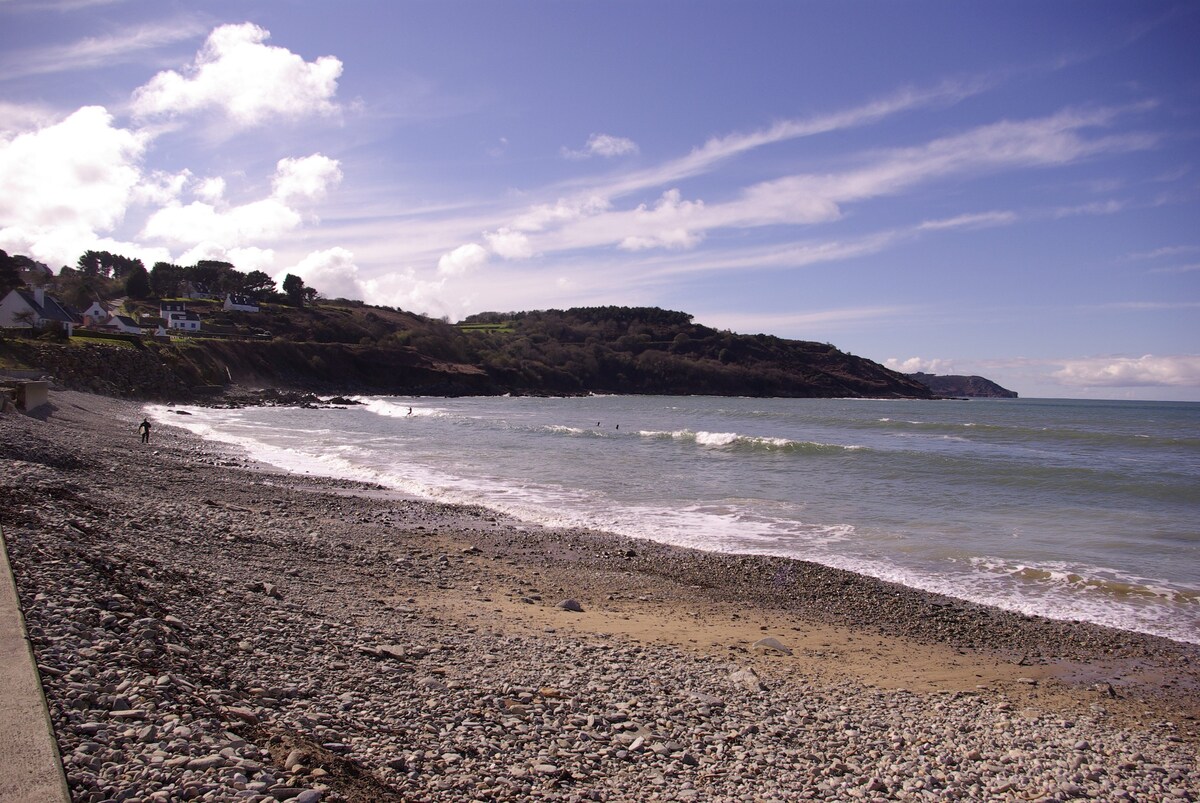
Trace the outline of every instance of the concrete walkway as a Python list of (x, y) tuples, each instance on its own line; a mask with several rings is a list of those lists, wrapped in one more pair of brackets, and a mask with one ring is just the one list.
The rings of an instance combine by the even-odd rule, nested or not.
[(6, 545), (0, 530), (0, 803), (64, 803), (70, 799), (35, 662), (27, 639), (14, 579), (8, 559)]

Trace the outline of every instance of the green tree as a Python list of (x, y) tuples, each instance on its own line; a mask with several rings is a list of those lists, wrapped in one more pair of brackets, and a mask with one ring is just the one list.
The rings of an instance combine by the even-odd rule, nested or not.
[(141, 260), (105, 251), (87, 250), (77, 261), (77, 267), (80, 273), (89, 278), (103, 278), (124, 279), (137, 268), (145, 268)]
[(91, 278), (102, 276), (107, 277), (111, 269), (106, 266), (102, 253), (94, 250), (88, 250), (77, 259), (77, 268), (83, 276)]
[(152, 294), (159, 298), (170, 298), (178, 296), (180, 285), (183, 279), (183, 267), (165, 262), (157, 262), (150, 271), (149, 276)]
[(151, 294), (151, 284), (149, 272), (140, 264), (128, 273), (125, 283), (125, 291), (128, 296), (136, 300), (142, 300), (148, 298)]
[(5, 251), (0, 250), (0, 298), (2, 298), (12, 290), (24, 285), (20, 275), (20, 265), (17, 259), (8, 255)]
[(253, 270), (246, 274), (240, 292), (258, 299), (274, 294), (277, 290), (275, 281), (270, 278), (265, 272), (258, 270)]
[(287, 298), (289, 304), (298, 307), (303, 306), (305, 294), (305, 286), (302, 278), (289, 273), (285, 277), (282, 284), (282, 290)]
[(234, 266), (230, 263), (216, 260), (200, 260), (195, 265), (184, 268), (184, 277), (189, 281), (202, 286), (215, 293), (227, 289), (228, 278), (231, 273), (236, 273)]

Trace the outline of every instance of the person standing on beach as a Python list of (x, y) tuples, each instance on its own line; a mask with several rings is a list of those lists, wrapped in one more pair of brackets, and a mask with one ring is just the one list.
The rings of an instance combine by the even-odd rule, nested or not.
[(149, 443), (151, 426), (148, 420), (145, 417), (137, 429), (141, 435), (141, 443)]

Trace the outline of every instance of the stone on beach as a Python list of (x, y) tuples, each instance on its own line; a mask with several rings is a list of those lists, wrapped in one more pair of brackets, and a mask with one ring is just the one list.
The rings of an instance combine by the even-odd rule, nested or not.
[(744, 667), (735, 670), (729, 674), (728, 678), (733, 684), (751, 692), (761, 692), (766, 691), (766, 687), (757, 672), (751, 667)]
[[(770, 632), (783, 633), (781, 609), (827, 624), (845, 616), (864, 651), (887, 639), (901, 661), (937, 644), (989, 639), (996, 652), (1077, 660), (1095, 656), (1093, 671), (1153, 658), (1184, 687), (1196, 681), (1197, 650), (1097, 628), (1070, 626), (985, 610), (967, 616), (927, 603), (929, 596), (795, 563), (805, 583), (778, 592), (776, 559), (702, 554), (600, 534), (514, 526), (488, 512), (395, 498), (358, 483), (225, 466), (212, 445), (166, 426), (156, 429), (159, 451), (130, 465), (108, 430), (141, 412), (134, 404), (58, 393), (58, 411), (47, 420), (0, 417), (0, 515), (72, 797), (81, 801), (473, 801), (580, 800), (1003, 799), (1193, 800), (1200, 796), (1194, 704), (1140, 698), (1122, 681), (1120, 695), (1048, 678), (1043, 668), (1014, 670), (1005, 684), (970, 678), (970, 692), (907, 690), (865, 684), (844, 671), (855, 652), (795, 637), (736, 642), (753, 611), (771, 609)], [(646, 615), (661, 607), (672, 624), (691, 611), (736, 610), (734, 625), (707, 645), (586, 627)], [(610, 600), (574, 618), (536, 601)], [(89, 464), (66, 469), (54, 455), (71, 450), (89, 454)], [(895, 634), (920, 635), (903, 653)]]

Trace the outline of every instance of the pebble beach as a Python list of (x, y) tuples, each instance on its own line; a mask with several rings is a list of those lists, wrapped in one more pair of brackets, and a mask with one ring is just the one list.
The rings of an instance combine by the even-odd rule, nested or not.
[(59, 390), (35, 415), (0, 415), (0, 522), (73, 801), (513, 801), (1068, 800), (1191, 801), (1200, 798), (1200, 646), (1092, 625), (1029, 617), (939, 596), (800, 561), (699, 552), (598, 532), (535, 527), (477, 507), (448, 506), (399, 496), (381, 487), (270, 469), (176, 427), (155, 427), (149, 444), (139, 443), (140, 404)]

